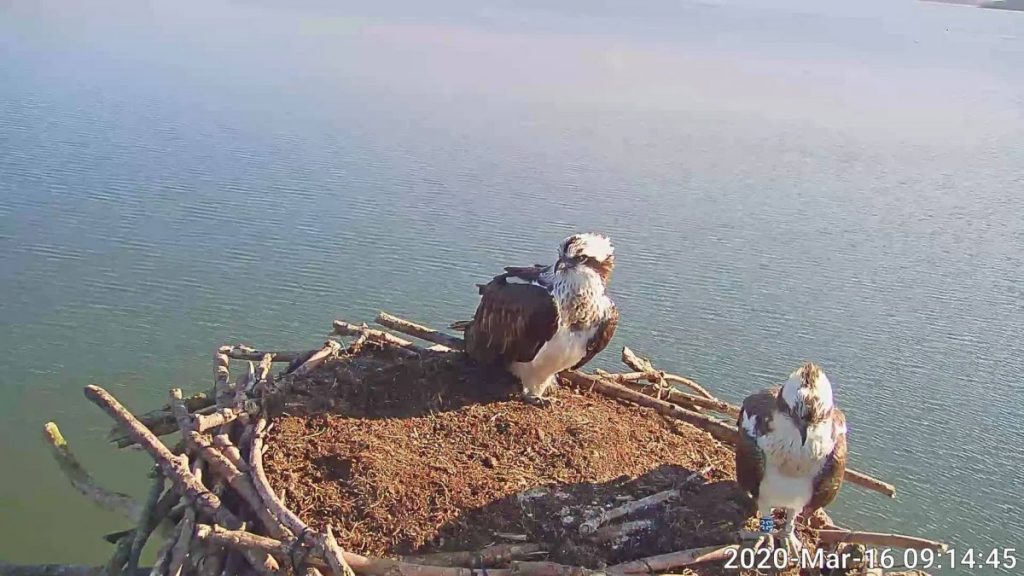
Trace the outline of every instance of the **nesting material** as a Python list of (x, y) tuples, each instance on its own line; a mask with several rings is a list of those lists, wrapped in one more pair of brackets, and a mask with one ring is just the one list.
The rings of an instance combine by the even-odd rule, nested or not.
[[(214, 356), (214, 389), (187, 397), (175, 388), (163, 408), (135, 416), (103, 388), (88, 386), (85, 395), (116, 422), (109, 439), (119, 447), (138, 446), (154, 459), (153, 488), (145, 504), (97, 486), (51, 422), (44, 435), (75, 488), (104, 508), (122, 512), (135, 526), (105, 537), (116, 546), (105, 567), (0, 565), (0, 576), (86, 575), (217, 576), (324, 576), (572, 576), (659, 573), (694, 574), (755, 574), (726, 565), (739, 549), (738, 532), (755, 527), (749, 502), (733, 482), (734, 407), (691, 380), (659, 371), (647, 360), (624, 348), (623, 360), (633, 371), (623, 374), (564, 372), (552, 407), (540, 408), (522, 403), (511, 377), (474, 366), (460, 351), (461, 339), (384, 313), (377, 320), (383, 327), (430, 342), (424, 346), (390, 332), (337, 320), (334, 335), (353, 338), (344, 344), (332, 339), (316, 350), (293, 352), (260, 351), (244, 346), (222, 346)], [(910, 536), (845, 531), (821, 513), (799, 520), (798, 533), (809, 551), (863, 550), (863, 545), (945, 549), (943, 544)], [(139, 549), (153, 533), (163, 539), (154, 567), (138, 568)], [(891, 496), (895, 486), (848, 469), (846, 481)], [(777, 574), (867, 575), (864, 567), (852, 564), (841, 570), (780, 570)], [(234, 367), (244, 368), (235, 383), (229, 376)]]

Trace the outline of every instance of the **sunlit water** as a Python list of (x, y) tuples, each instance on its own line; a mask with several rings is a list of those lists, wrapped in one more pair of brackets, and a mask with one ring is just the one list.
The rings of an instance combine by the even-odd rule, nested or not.
[(734, 400), (782, 378), (806, 358), (825, 365), (849, 418), (853, 464), (899, 485), (894, 502), (848, 485), (833, 511), (845, 526), (920, 534), (982, 549), (1022, 545), (1024, 317), (1021, 270), (1024, 253), (1024, 15), (906, 2), (667, 2), (497, 2), (384, 3), (373, 9), (334, 2), (73, 2), (0, 1), (0, 508), (0, 559), (23, 562), (103, 562), (110, 550), (97, 535), (126, 527), (123, 520), (97, 511), (69, 488), (38, 438), (42, 422), (54, 418), (102, 482), (143, 495), (145, 457), (111, 451), (102, 440), (110, 422), (79, 391), (88, 383), (102, 384), (136, 410), (155, 406), (172, 386), (194, 389), (210, 384), (210, 353), (218, 343), (241, 341), (271, 348), (315, 347), (337, 317), (366, 321), (381, 308), (437, 325), (469, 315), (477, 297), (473, 286), (506, 265), (551, 259), (556, 242), (572, 230), (599, 229), (613, 236), (620, 257), (613, 287), (623, 315), (619, 334), (597, 364), (614, 367), (619, 345), (627, 344)]

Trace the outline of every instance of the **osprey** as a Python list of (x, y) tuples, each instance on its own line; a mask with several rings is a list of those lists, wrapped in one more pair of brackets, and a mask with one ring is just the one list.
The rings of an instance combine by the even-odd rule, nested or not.
[(507, 267), (505, 272), (480, 288), (481, 299), (472, 321), (452, 326), (465, 330), (466, 352), (483, 366), (500, 366), (521, 380), (523, 399), (532, 404), (548, 404), (543, 394), (554, 383), (556, 374), (564, 369), (581, 367), (606, 347), (614, 334), (619, 316), (615, 305), (605, 291), (614, 266), (614, 249), (608, 237), (597, 234), (586, 233), (571, 235), (560, 243), (557, 260), (553, 265), (528, 267)]
[(783, 386), (763, 390), (746, 397), (737, 421), (739, 436), (736, 453), (737, 482), (754, 500), (760, 519), (759, 545), (772, 543), (770, 534), (773, 528), (772, 509), (783, 508), (788, 515), (781, 536), (787, 551), (795, 556), (802, 547), (795, 533), (795, 521), (798, 513), (808, 514), (831, 503), (842, 486), (847, 456), (846, 424), (844, 414), (834, 405), (831, 384), (823, 371), (813, 363), (807, 363), (791, 374)]

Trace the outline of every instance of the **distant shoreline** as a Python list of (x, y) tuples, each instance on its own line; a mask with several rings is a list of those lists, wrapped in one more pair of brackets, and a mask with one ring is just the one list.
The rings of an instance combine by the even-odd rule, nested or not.
[(986, 0), (982, 1), (970, 0), (921, 0), (925, 2), (966, 6), (980, 8), (1009, 11), (1024, 11), (1024, 0)]

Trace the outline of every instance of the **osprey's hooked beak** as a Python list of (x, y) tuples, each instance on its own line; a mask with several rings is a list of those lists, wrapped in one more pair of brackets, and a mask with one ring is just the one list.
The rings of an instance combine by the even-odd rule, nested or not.
[(802, 442), (802, 446), (806, 445), (807, 438), (807, 434), (808, 422), (805, 420), (801, 419), (798, 424), (798, 428), (800, 433)]
[(576, 264), (572, 259), (567, 257), (564, 255), (560, 255), (554, 266), (555, 273), (572, 267)]

